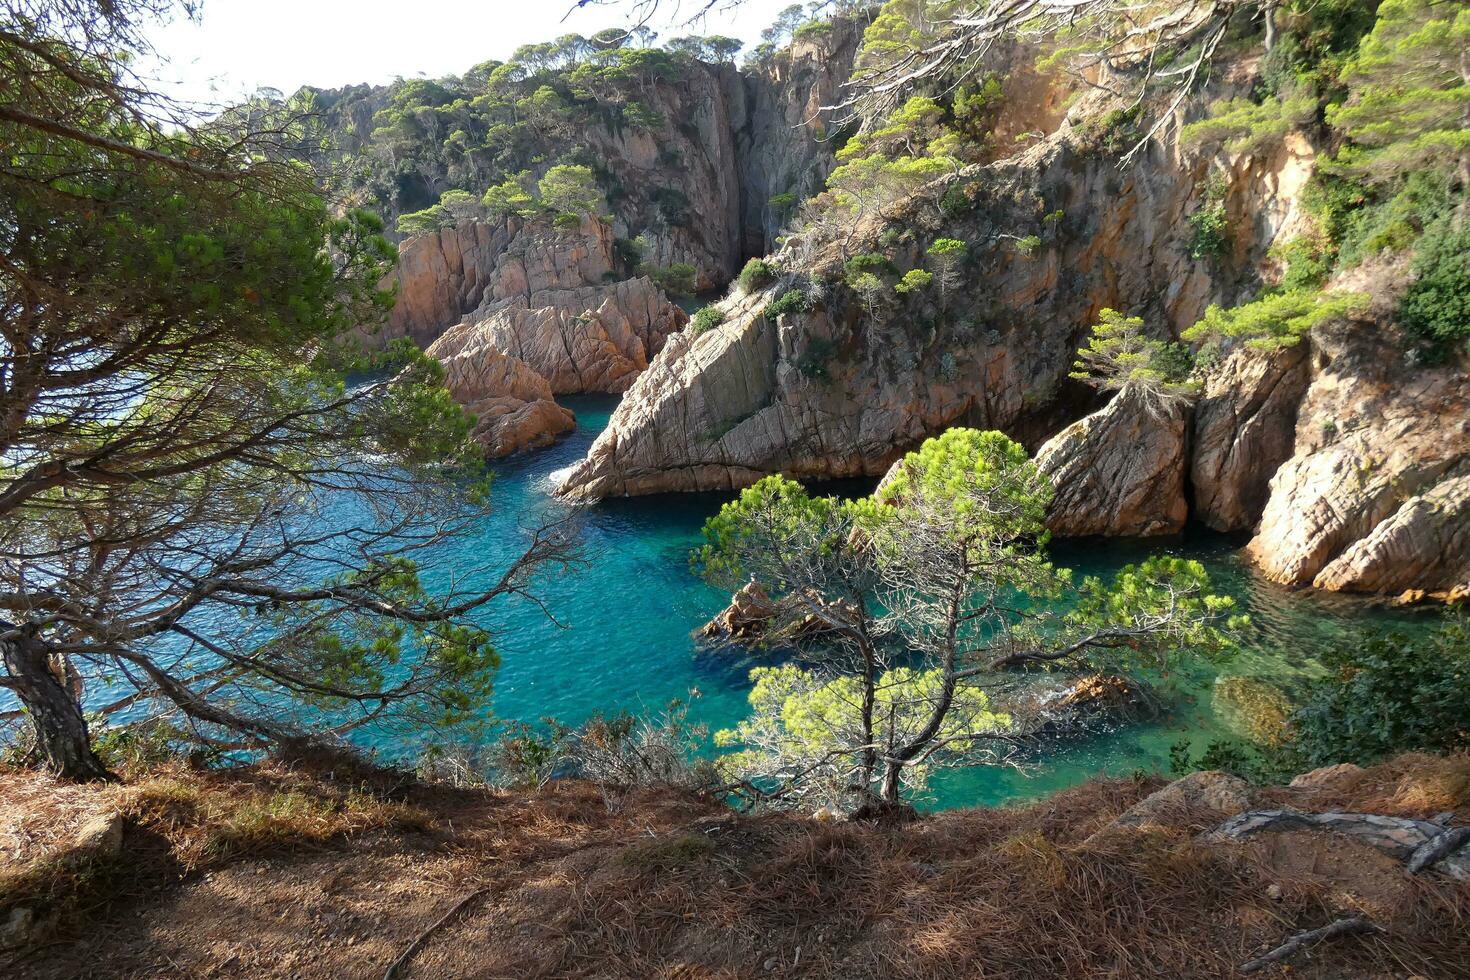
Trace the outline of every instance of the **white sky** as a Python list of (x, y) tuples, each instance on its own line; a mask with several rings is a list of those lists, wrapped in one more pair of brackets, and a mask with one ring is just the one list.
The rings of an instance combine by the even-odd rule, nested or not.
[[(361, 82), (386, 83), (397, 77), (457, 75), (481, 61), (506, 58), (520, 44), (544, 41), (566, 33), (590, 35), (605, 27), (627, 25), (629, 2), (568, 12), (574, 0), (205, 0), (198, 23), (180, 18), (149, 33), (163, 64), (140, 64), (140, 73), (186, 101), (227, 104), (264, 86), (289, 94), (303, 84), (332, 88)], [(692, 26), (685, 23), (697, 0), (683, 0), (684, 14), (661, 15), (651, 25), (663, 39), (688, 34), (725, 34), (755, 44), (759, 34), (791, 0), (745, 0), (734, 12), (712, 13)], [(673, 0), (664, 0), (672, 14)]]

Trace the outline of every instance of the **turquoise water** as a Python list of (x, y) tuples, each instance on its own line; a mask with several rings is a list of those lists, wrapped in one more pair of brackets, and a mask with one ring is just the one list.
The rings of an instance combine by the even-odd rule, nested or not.
[[(719, 493), (616, 500), (576, 509), (582, 524), (583, 562), (570, 572), (542, 577), (534, 591), (546, 610), (532, 601), (513, 599), (482, 609), (481, 620), (492, 629), (502, 660), (491, 710), (496, 719), (535, 723), (548, 716), (573, 725), (598, 712), (657, 713), (673, 699), (691, 699), (690, 720), (715, 730), (732, 725), (745, 714), (749, 670), (763, 661), (733, 649), (703, 649), (690, 634), (723, 608), (729, 597), (704, 585), (689, 570), (689, 551), (699, 543), (702, 524), (728, 497)], [(1207, 565), (1217, 590), (1231, 594), (1252, 618), (1239, 655), (1224, 665), (1196, 664), (1161, 679), (1171, 711), (1157, 723), (1134, 726), (1052, 748), (1025, 769), (976, 767), (936, 774), (928, 806), (991, 804), (1046, 795), (1102, 772), (1123, 775), (1140, 769), (1167, 771), (1170, 745), (1188, 736), (1198, 747), (1224, 730), (1212, 707), (1212, 687), (1218, 674), (1264, 677), (1287, 687), (1312, 673), (1316, 653), (1354, 639), (1365, 627), (1392, 625), (1417, 630), (1435, 622), (1436, 612), (1391, 610), (1358, 599), (1284, 590), (1255, 577), (1238, 554), (1238, 542), (1213, 534), (1193, 533), (1170, 543), (1096, 542), (1054, 545), (1054, 560), (1083, 574), (1106, 574), (1160, 550), (1197, 558)], [(581, 459), (616, 405), (616, 397), (564, 398), (578, 416), (578, 430), (558, 445), (498, 465), (491, 511), (475, 534), (455, 541), (436, 563), (455, 572), (466, 589), (477, 576), (486, 585), (524, 549), (525, 530), (564, 515), (569, 509), (550, 495), (561, 472)], [(386, 729), (358, 731), (353, 738), (388, 760), (411, 760), (428, 748), (427, 737)], [(106, 683), (88, 688), (90, 701), (103, 704), (119, 693)], [(850, 494), (865, 493), (870, 486), (850, 482), (834, 489)]]
[[(716, 493), (608, 501), (582, 509), (587, 562), (580, 570), (545, 580), (537, 592), (560, 627), (531, 602), (517, 601), (489, 614), (502, 657), (493, 708), (496, 717), (533, 722), (548, 715), (573, 725), (598, 711), (654, 711), (697, 690), (690, 717), (715, 729), (733, 724), (744, 714), (748, 670), (759, 661), (737, 652), (703, 650), (690, 636), (729, 600), (691, 575), (687, 560), (704, 520), (727, 498)], [(1124, 774), (1140, 769), (1167, 770), (1169, 746), (1183, 737), (1206, 738), (1222, 729), (1211, 708), (1211, 686), (1217, 673), (1257, 676), (1288, 683), (1311, 672), (1314, 653), (1334, 644), (1349, 643), (1364, 626), (1394, 624), (1413, 628), (1432, 621), (1434, 613), (1385, 610), (1360, 600), (1283, 590), (1253, 576), (1238, 554), (1238, 543), (1217, 535), (1193, 533), (1170, 543), (1068, 542), (1053, 547), (1055, 561), (1083, 573), (1106, 573), (1161, 550), (1204, 560), (1218, 589), (1233, 595), (1252, 619), (1241, 654), (1223, 666), (1199, 665), (1163, 679), (1173, 711), (1158, 723), (1129, 728), (1057, 749), (1027, 771), (989, 767), (944, 772), (934, 780), (935, 806), (989, 804), (1047, 794), (1101, 772)], [(578, 417), (579, 429), (563, 443), (499, 466), (493, 497), (495, 510), (478, 537), (458, 543), (466, 564), (503, 563), (514, 555), (519, 529), (562, 510), (549, 495), (560, 471), (580, 460), (616, 405), (615, 398), (565, 398)], [(379, 745), (384, 754), (398, 755), (413, 746)]]

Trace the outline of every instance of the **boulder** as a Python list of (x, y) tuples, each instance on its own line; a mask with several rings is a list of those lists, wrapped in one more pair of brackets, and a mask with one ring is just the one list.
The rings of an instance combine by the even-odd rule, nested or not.
[(758, 583), (751, 582), (736, 592), (732, 597), (730, 605), (698, 631), (698, 635), (706, 638), (740, 640), (760, 639), (778, 612), (777, 606)]
[(1186, 412), (1184, 405), (1171, 406), (1156, 414), (1150, 411), (1140, 390), (1127, 386), (1102, 409), (1074, 423), (1045, 443), (1035, 455), (1039, 471), (1050, 479), (1056, 492), (1047, 512), (1047, 525), (1056, 535), (1067, 537), (1095, 535), (1144, 536), (1178, 533), (1189, 514), (1184, 495)]
[(1194, 518), (1221, 532), (1254, 529), (1269, 496), (1269, 482), (1278, 467), (1292, 455), (1298, 408), (1310, 380), (1307, 342), (1275, 351), (1265, 351), (1249, 347), (1237, 348), (1210, 374), (1194, 409), (1189, 473)]
[(1362, 322), (1317, 329), (1312, 341), (1319, 361), (1297, 420), (1294, 455), (1272, 476), (1268, 501), (1248, 552), (1266, 576), (1279, 583), (1346, 591), (1398, 594), (1410, 589), (1447, 593), (1470, 580), (1470, 379), (1454, 367), (1425, 369), (1409, 364), (1393, 338), (1379, 322)]
[(471, 434), (490, 458), (503, 457), (523, 449), (544, 447), (575, 428), (575, 414), (555, 403), (549, 384), (525, 363), (477, 342), (474, 332), (452, 330), (429, 347), (428, 354), (439, 359), (445, 370), (445, 384), (452, 396), (477, 418)]
[(1174, 825), (1173, 816), (1180, 810), (1205, 808), (1230, 816), (1243, 812), (1250, 806), (1250, 785), (1240, 778), (1221, 771), (1200, 771), (1188, 775), (1156, 791), (1135, 804), (1089, 838), (1089, 843), (1122, 830)]

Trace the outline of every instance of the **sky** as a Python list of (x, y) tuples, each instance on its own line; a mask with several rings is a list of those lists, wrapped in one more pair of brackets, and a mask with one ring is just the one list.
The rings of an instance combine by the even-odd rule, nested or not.
[[(179, 98), (198, 103), (230, 103), (265, 86), (289, 94), (303, 84), (321, 87), (390, 82), (395, 76), (431, 78), (460, 73), (482, 61), (505, 58), (518, 46), (570, 33), (590, 35), (605, 27), (626, 25), (631, 2), (569, 11), (574, 0), (205, 0), (197, 24), (179, 17), (148, 32), (159, 59), (138, 64), (139, 73)], [(755, 44), (759, 34), (791, 0), (745, 0), (735, 11), (713, 12), (692, 26), (684, 22), (697, 8), (697, 0), (682, 0), (683, 14), (659, 14), (650, 24), (663, 38), (691, 34), (725, 34)], [(672, 13), (674, 0), (663, 0)]]

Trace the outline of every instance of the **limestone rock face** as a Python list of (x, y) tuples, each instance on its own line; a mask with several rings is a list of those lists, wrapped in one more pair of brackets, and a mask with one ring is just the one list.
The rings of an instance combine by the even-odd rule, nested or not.
[(1352, 324), (1314, 336), (1317, 364), (1297, 422), (1294, 455), (1274, 475), (1258, 532), (1247, 548), (1266, 576), (1280, 583), (1349, 591), (1397, 592), (1412, 588), (1446, 592), (1466, 583), (1470, 562), (1470, 520), (1466, 515), (1470, 484), (1470, 379), (1454, 368), (1421, 369), (1406, 365), (1387, 328), (1377, 322)]
[(1194, 410), (1192, 447), (1189, 467), (1194, 517), (1218, 531), (1251, 530), (1266, 504), (1270, 479), (1278, 467), (1292, 455), (1298, 407), (1310, 381), (1308, 344), (1302, 343), (1272, 353), (1243, 346), (1232, 352), (1210, 376)]
[(1069, 426), (1042, 446), (1035, 457), (1039, 471), (1050, 479), (1056, 492), (1048, 511), (1047, 522), (1054, 534), (1066, 537), (1095, 535), (1144, 536), (1177, 533), (1183, 526), (1188, 513), (1184, 492), (1186, 410), (1182, 405), (1171, 408), (1161, 417), (1151, 414), (1136, 388), (1124, 388), (1107, 406)]

